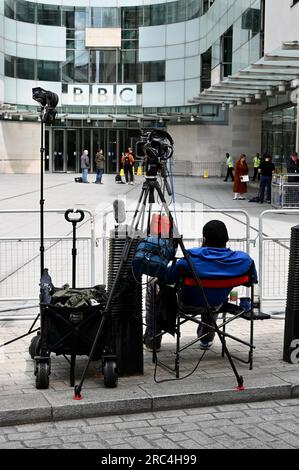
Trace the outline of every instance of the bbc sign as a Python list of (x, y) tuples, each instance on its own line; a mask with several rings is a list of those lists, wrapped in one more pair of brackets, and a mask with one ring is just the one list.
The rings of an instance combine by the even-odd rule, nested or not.
[(62, 104), (65, 105), (100, 106), (135, 106), (137, 103), (137, 90), (136, 85), (124, 84), (126, 85), (104, 85), (106, 84), (90, 85), (73, 84), (68, 86), (68, 93), (62, 93)]

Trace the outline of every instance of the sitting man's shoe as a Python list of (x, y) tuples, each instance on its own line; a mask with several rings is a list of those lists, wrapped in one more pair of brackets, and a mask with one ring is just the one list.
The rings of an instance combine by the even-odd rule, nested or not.
[(199, 348), (202, 350), (209, 350), (213, 344), (213, 341), (205, 342), (201, 340), (199, 340)]
[[(153, 352), (153, 345), (154, 347), (153, 343), (144, 343), (144, 349), (149, 352)], [(161, 349), (161, 344), (157, 345), (156, 346), (156, 352), (159, 352)]]

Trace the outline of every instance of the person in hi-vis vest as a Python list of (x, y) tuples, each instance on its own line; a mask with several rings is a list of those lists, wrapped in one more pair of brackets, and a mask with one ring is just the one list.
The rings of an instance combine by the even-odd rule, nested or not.
[(259, 170), (261, 164), (261, 160), (260, 155), (258, 152), (253, 158), (253, 165), (254, 169), (253, 180), (251, 181), (255, 181), (257, 176), (258, 176), (258, 180), (260, 180), (260, 174), (258, 170)]
[(227, 169), (226, 176), (224, 180), (226, 182), (227, 182), (229, 177), (231, 178), (231, 181), (234, 181), (233, 168), (234, 170), (234, 163), (232, 158), (229, 153), (226, 153), (226, 167)]

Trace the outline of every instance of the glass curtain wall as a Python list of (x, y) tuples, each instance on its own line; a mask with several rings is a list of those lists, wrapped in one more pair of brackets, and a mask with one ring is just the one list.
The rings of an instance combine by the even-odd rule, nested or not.
[(273, 161), (279, 170), (286, 171), (286, 167), (287, 161), (291, 154), (296, 150), (297, 116), (297, 106), (291, 106), (284, 108), (276, 109), (267, 111), (263, 115), (262, 140), (262, 146), (263, 152), (272, 155)]

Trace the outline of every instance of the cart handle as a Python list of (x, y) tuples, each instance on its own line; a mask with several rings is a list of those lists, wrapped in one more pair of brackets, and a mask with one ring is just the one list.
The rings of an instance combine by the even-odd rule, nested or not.
[[(85, 216), (83, 211), (79, 209), (69, 209), (65, 212), (64, 216), (66, 221), (73, 223), (77, 223), (82, 222)], [(74, 217), (69, 217), (70, 213), (74, 215)], [(76, 215), (77, 214), (80, 216), (76, 217)]]

